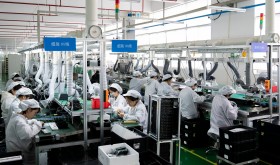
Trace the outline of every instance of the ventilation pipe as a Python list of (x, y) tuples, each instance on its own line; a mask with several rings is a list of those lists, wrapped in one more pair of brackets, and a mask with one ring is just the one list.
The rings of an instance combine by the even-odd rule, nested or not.
[(169, 74), (172, 75), (172, 73), (168, 71), (169, 66), (170, 62), (168, 59), (165, 59), (165, 61), (163, 71), (164, 76), (165, 74)]
[(138, 58), (135, 66), (134, 65), (134, 70), (137, 70), (138, 68), (138, 67), (140, 60)]
[(237, 69), (229, 62), (227, 62), (228, 65), (232, 70), (236, 76), (237, 78), (236, 83), (243, 85), (245, 85), (243, 81), (242, 82), (241, 77)]
[(189, 73), (189, 77), (193, 78), (192, 64), (190, 59), (189, 61), (188, 59), (188, 65)]
[(151, 62), (152, 66), (156, 73), (157, 72), (159, 75), (160, 73), (160, 72), (158, 68), (154, 65), (154, 60), (151, 60)]
[(176, 75), (180, 74), (180, 70), (181, 66), (180, 67), (181, 63), (181, 59), (178, 59), (177, 70), (175, 70), (173, 71), (175, 75)]
[(148, 65), (142, 69), (141, 68), (141, 72), (145, 72), (150, 68), (152, 64), (150, 60), (148, 64)]
[(210, 75), (211, 77), (213, 73), (217, 70), (218, 66), (218, 62), (215, 62), (213, 67), (209, 72), (207, 75), (207, 80), (211, 79), (210, 78)]
[(266, 5), (265, 3), (266, 11), (265, 15), (266, 35), (268, 35), (274, 33), (275, 33), (275, 0), (266, 0)]
[(119, 68), (118, 67), (118, 59), (117, 59), (114, 65), (113, 70), (115, 72), (117, 72)]
[(60, 74), (61, 72), (60, 78), (59, 93), (63, 93), (65, 88), (65, 71), (66, 67), (65, 69), (66, 65), (66, 52), (64, 52), (63, 51), (62, 56), (60, 63), (60, 67), (61, 71)]
[(28, 79), (29, 76), (29, 72), (30, 58), (30, 52), (28, 52), (27, 54), (26, 52), (25, 66), (25, 74)]
[(67, 54), (66, 65), (66, 72), (67, 82), (66, 80), (67, 86), (67, 93), (69, 96), (73, 96), (75, 91), (74, 92), (73, 85), (73, 67), (72, 56), (72, 52), (68, 52)]
[(250, 75), (251, 77), (250, 72), (250, 63), (246, 63), (246, 85), (249, 86), (250, 86), (251, 82), (251, 80)]
[(50, 72), (49, 67), (49, 53), (47, 52), (45, 52), (45, 58), (44, 62), (45, 62), (44, 66), (45, 70), (44, 71), (43, 80), (44, 84), (48, 84), (50, 82), (49, 75), (49, 70)]
[(40, 52), (39, 54), (40, 58), (40, 64), (39, 69), (35, 77), (35, 79), (38, 84), (38, 87), (37, 85), (36, 90), (39, 90), (42, 86), (42, 80), (41, 82), (40, 77), (44, 69), (44, 52)]

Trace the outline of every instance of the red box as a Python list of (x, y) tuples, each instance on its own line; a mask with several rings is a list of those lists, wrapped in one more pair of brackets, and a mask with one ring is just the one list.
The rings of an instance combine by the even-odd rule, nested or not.
[[(92, 109), (99, 109), (100, 107), (100, 99), (98, 98), (93, 98), (92, 101)], [(108, 108), (110, 105), (110, 103), (108, 102), (104, 102), (103, 104), (104, 108)]]
[(278, 92), (278, 87), (276, 86), (272, 86), (272, 91), (273, 93)]

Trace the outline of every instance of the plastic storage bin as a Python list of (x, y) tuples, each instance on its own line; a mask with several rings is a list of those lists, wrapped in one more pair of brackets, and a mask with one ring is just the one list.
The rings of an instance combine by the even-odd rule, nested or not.
[(256, 137), (256, 129), (244, 126), (241, 126), (239, 125), (237, 126), (223, 127), (219, 129), (220, 139), (221, 142), (238, 142), (255, 139)]
[[(98, 98), (93, 98), (92, 101), (92, 109), (99, 109), (100, 107), (100, 99)], [(103, 104), (104, 108), (109, 108), (110, 104), (109, 102), (104, 102)]]

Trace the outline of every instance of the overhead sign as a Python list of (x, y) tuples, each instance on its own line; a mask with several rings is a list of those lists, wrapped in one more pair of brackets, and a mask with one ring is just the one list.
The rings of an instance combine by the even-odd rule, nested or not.
[(112, 52), (137, 52), (137, 40), (112, 40)]
[(76, 51), (76, 38), (59, 38), (49, 37), (45, 37), (44, 40), (44, 47), (45, 51)]
[(254, 52), (267, 52), (268, 48), (267, 47), (267, 43), (260, 43), (254, 42), (252, 43), (251, 44), (251, 51)]

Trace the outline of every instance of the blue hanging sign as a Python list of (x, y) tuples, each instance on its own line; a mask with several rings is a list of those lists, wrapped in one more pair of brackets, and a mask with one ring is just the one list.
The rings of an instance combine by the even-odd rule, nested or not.
[(137, 40), (112, 40), (112, 52), (137, 52)]
[(76, 51), (76, 38), (59, 38), (49, 37), (45, 37), (44, 40), (44, 47), (45, 51)]
[(252, 43), (251, 44), (251, 51), (254, 52), (267, 52), (268, 48), (267, 47), (267, 43), (260, 43), (254, 42)]

